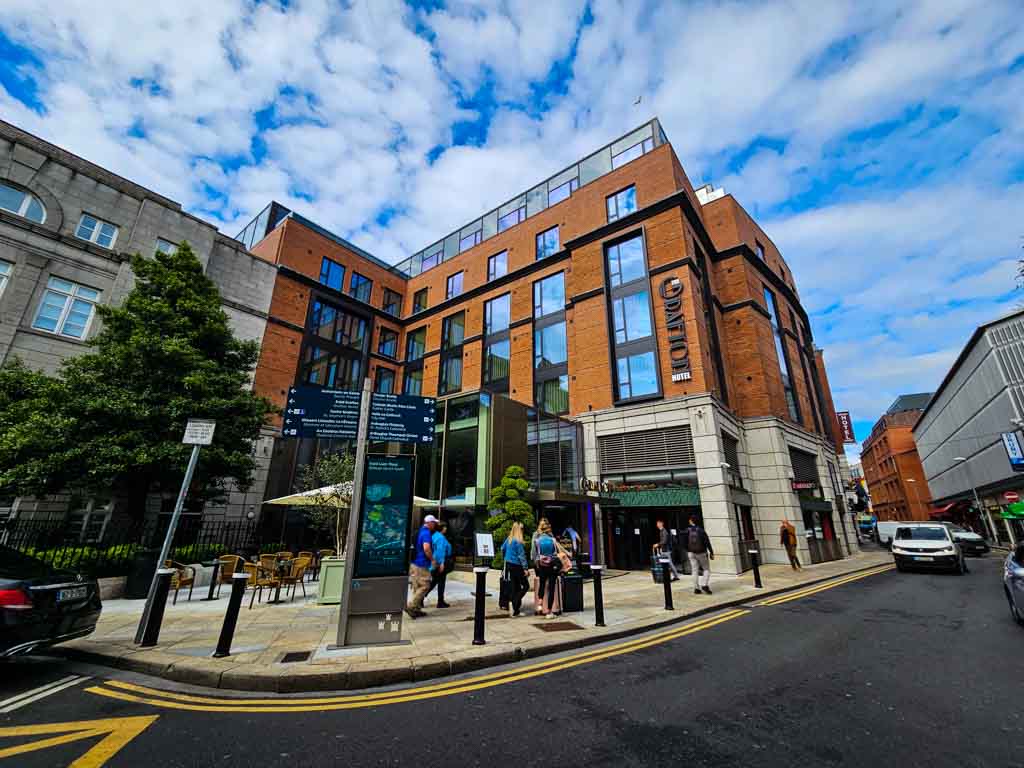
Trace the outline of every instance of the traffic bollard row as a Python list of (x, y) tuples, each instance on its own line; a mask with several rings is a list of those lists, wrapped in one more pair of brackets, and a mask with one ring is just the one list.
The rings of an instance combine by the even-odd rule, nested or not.
[(665, 610), (674, 610), (672, 593), (671, 588), (671, 562), (669, 558), (664, 557), (659, 559), (662, 567), (663, 582), (665, 602)]
[(604, 614), (602, 583), (601, 579), (602, 575), (603, 566), (599, 565), (591, 565), (591, 570), (593, 577), (594, 596), (595, 608), (595, 626), (600, 627), (605, 627)]
[(233, 573), (232, 578), (232, 589), (227, 609), (216, 649), (212, 655), (216, 658), (222, 658), (230, 655), (231, 646), (249, 575), (245, 573)]
[(485, 626), (484, 622), (486, 587), (486, 575), (489, 571), (489, 567), (474, 567), (474, 572), (476, 576), (475, 606), (474, 617), (474, 637), (472, 641), (474, 645), (481, 645), (485, 644)]
[(156, 589), (151, 609), (145, 625), (140, 644), (141, 647), (152, 647), (157, 644), (172, 577), (176, 570), (163, 568), (156, 571)]

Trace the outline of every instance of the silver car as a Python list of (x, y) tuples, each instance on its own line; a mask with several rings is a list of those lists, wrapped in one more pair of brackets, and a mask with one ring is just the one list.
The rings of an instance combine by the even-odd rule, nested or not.
[(1012, 616), (1019, 623), (1024, 625), (1024, 542), (1017, 545), (1016, 549), (1006, 558), (1004, 566), (1004, 590), (1009, 603)]

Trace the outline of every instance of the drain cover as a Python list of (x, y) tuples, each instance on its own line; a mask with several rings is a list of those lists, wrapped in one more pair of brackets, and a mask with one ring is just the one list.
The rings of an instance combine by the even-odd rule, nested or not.
[(288, 652), (283, 655), (279, 662), (283, 664), (307, 661), (312, 656), (312, 651), (298, 651), (294, 652)]
[(570, 621), (553, 621), (553, 622), (534, 623), (533, 626), (546, 632), (554, 632), (580, 630), (585, 628)]

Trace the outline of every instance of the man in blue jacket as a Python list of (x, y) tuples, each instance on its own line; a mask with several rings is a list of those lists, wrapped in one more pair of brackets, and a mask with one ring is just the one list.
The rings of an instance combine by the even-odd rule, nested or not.
[(447, 524), (441, 522), (438, 528), (432, 534), (431, 540), (432, 544), (433, 561), (430, 568), (431, 576), (431, 584), (429, 592), (437, 587), (437, 608), (444, 608), (451, 607), (444, 600), (445, 589), (447, 576), (453, 563), (452, 548), (446, 537), (447, 529)]
[(430, 569), (433, 559), (432, 535), (439, 521), (432, 515), (427, 515), (419, 532), (417, 538), (415, 553), (410, 565), (410, 576), (412, 596), (405, 610), (408, 615), (414, 619), (426, 615), (422, 609), (424, 600), (431, 585)]

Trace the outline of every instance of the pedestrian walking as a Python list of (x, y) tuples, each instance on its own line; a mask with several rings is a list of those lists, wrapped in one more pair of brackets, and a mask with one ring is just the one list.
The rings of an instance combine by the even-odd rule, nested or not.
[(673, 559), (673, 551), (675, 547), (675, 538), (671, 531), (666, 527), (663, 520), (659, 519), (655, 522), (659, 532), (659, 541), (651, 548), (655, 556), (669, 557), (670, 570), (672, 575), (670, 580), (674, 581), (680, 580), (679, 574)]
[(527, 576), (528, 564), (525, 548), (522, 524), (516, 521), (501, 548), (510, 587), (509, 602), (509, 612), (514, 617), (519, 617), (523, 598), (529, 590), (529, 584)]
[(558, 555), (558, 547), (552, 534), (550, 523), (545, 517), (538, 522), (538, 527), (531, 546), (531, 560), (538, 576), (539, 582), (535, 612), (542, 614), (549, 618), (553, 618), (557, 615), (555, 598), (557, 586), (557, 579), (561, 564)]
[(797, 555), (797, 540), (794, 526), (785, 518), (780, 525), (780, 541), (786, 552), (792, 568), (795, 571), (801, 571), (802, 567)]
[(438, 524), (438, 519), (432, 515), (427, 515), (424, 519), (418, 534), (414, 556), (410, 565), (410, 576), (412, 595), (410, 600), (405, 609), (406, 613), (413, 619), (426, 615), (423, 609), (424, 600), (431, 586), (431, 575), (430, 568), (434, 560), (432, 540), (432, 535)]
[(452, 547), (446, 536), (448, 526), (443, 522), (432, 534), (431, 539), (433, 561), (430, 568), (431, 576), (431, 583), (428, 593), (437, 587), (437, 608), (446, 608), (451, 606), (444, 599), (447, 577), (454, 563)]
[(689, 518), (689, 525), (684, 533), (688, 556), (694, 579), (694, 594), (712, 594), (709, 586), (710, 578), (710, 560), (714, 560), (714, 555), (710, 540), (705, 530), (697, 524), (697, 517), (692, 515)]

